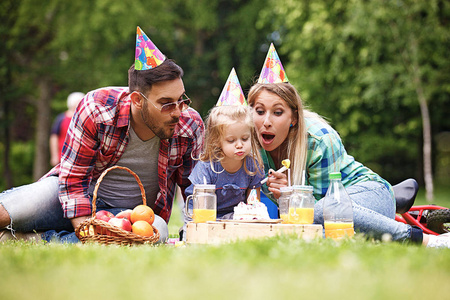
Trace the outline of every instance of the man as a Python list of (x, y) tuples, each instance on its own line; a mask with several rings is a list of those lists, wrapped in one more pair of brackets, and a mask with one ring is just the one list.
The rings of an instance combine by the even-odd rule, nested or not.
[[(21, 232), (55, 230), (71, 231), (92, 214), (91, 208), (92, 192), (97, 179), (105, 169), (114, 165), (118, 165), (130, 168), (140, 177), (147, 195), (147, 205), (153, 208), (156, 215), (154, 225), (161, 234), (160, 241), (164, 241), (168, 236), (167, 223), (170, 217), (176, 185), (183, 191), (190, 183), (188, 177), (195, 163), (192, 157), (198, 157), (203, 143), (204, 129), (203, 121), (198, 113), (189, 107), (190, 101), (186, 96), (182, 78), (183, 70), (171, 60), (167, 59), (138, 27), (135, 64), (128, 71), (128, 87), (112, 87), (100, 89), (87, 93), (77, 108), (70, 125), (62, 152), (61, 163), (54, 168), (38, 182), (8, 191), (0, 195), (0, 228), (7, 228)], [(142, 203), (140, 189), (134, 178), (122, 170), (115, 169), (105, 176), (98, 189), (97, 210), (105, 209), (116, 213), (121, 210), (131, 208)]]

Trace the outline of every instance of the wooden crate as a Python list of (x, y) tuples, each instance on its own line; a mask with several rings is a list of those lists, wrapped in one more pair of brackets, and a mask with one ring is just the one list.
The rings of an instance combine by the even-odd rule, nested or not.
[(277, 235), (286, 234), (296, 234), (299, 238), (306, 239), (312, 239), (318, 237), (322, 237), (323, 231), (323, 227), (319, 225), (282, 224), (278, 223), (273, 224), (269, 223), (253, 223), (231, 222), (221, 222), (196, 223), (191, 222), (187, 224), (186, 237), (186, 243), (211, 244), (216, 244), (252, 238), (272, 237)]

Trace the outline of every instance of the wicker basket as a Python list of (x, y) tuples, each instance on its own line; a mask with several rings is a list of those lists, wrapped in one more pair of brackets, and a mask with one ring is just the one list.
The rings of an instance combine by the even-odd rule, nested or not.
[(92, 204), (92, 217), (87, 219), (81, 223), (75, 230), (76, 235), (82, 243), (91, 242), (97, 242), (101, 244), (129, 245), (146, 244), (151, 244), (156, 243), (159, 239), (160, 235), (157, 229), (152, 225), (154, 232), (153, 236), (149, 237), (138, 235), (111, 225), (104, 221), (96, 219), (96, 201), (98, 188), (105, 175), (110, 171), (114, 169), (122, 169), (134, 176), (140, 188), (143, 202), (146, 206), (146, 200), (145, 191), (139, 177), (131, 170), (125, 167), (117, 166), (113, 166), (104, 171), (98, 179), (94, 190)]

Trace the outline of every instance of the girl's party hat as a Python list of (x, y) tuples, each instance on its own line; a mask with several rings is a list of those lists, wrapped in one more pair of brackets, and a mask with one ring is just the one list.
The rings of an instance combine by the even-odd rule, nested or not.
[(259, 78), (257, 83), (277, 83), (288, 82), (288, 79), (278, 55), (272, 42), (268, 52)]
[(232, 68), (226, 83), (222, 91), (216, 106), (237, 105), (241, 105), (246, 106), (248, 105), (234, 68)]
[(137, 30), (136, 41), (135, 64), (135, 70), (148, 70), (154, 68), (158, 66), (165, 61), (166, 58), (142, 30), (138, 25)]

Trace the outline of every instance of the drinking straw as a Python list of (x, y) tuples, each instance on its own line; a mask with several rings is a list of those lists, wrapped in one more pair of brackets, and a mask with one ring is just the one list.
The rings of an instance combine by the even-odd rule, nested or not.
[[(282, 161), (282, 163), (283, 167), (276, 171), (279, 172), (283, 172), (289, 169), (290, 165), (290, 160), (288, 159), (286, 159)], [(268, 178), (267, 176), (266, 178), (261, 181), (261, 185), (262, 185), (267, 182)], [(288, 174), (288, 181), (290, 177), (289, 174), (288, 172)]]
[(287, 171), (288, 171), (287, 175), (288, 173), (288, 184), (289, 188), (291, 185), (290, 170), (290, 169), (289, 167)]

